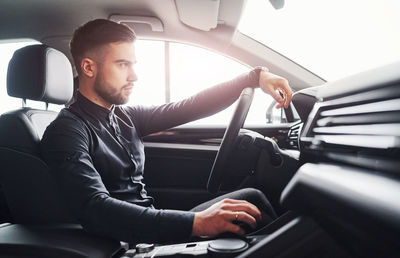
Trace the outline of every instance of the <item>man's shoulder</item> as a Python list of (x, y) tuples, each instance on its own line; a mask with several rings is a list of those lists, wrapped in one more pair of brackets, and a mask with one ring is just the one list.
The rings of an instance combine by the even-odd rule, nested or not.
[(58, 115), (49, 125), (46, 129), (41, 140), (42, 155), (49, 149), (55, 148), (59, 148), (61, 146), (78, 145), (77, 142), (87, 142), (90, 138), (90, 133), (87, 127), (83, 121), (75, 114), (69, 111), (68, 108), (65, 108), (60, 111)]
[(71, 108), (69, 107), (65, 108), (63, 108), (59, 113), (55, 120), (53, 121), (63, 123), (67, 122), (76, 125), (83, 125), (85, 124), (83, 120), (79, 114)]
[(47, 128), (46, 131), (51, 130), (63, 130), (61, 131), (72, 129), (76, 129), (81, 130), (85, 128), (86, 126), (85, 122), (82, 119), (76, 112), (72, 111), (71, 112), (71, 108), (63, 108), (59, 113), (55, 119), (51, 123)]

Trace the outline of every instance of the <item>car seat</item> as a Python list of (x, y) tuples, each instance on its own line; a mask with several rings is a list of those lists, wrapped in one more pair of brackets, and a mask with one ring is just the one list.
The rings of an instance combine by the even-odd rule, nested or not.
[(45, 45), (32, 45), (17, 50), (10, 61), (7, 76), (7, 91), (9, 96), (21, 98), (25, 104), (27, 99), (45, 102), (46, 109), (34, 109), (23, 106), (22, 108), (5, 113), (0, 116), (0, 182), (2, 193), (0, 192), (0, 206), (3, 198), (3, 205), (0, 209), (2, 212), (0, 222), (30, 223), (75, 222), (63, 205), (57, 191), (57, 185), (51, 175), (47, 166), (40, 156), (39, 143), (46, 128), (56, 117), (58, 113), (47, 109), (49, 103), (60, 104), (66, 104), (73, 96), (73, 74), (71, 65), (67, 57), (62, 53)]

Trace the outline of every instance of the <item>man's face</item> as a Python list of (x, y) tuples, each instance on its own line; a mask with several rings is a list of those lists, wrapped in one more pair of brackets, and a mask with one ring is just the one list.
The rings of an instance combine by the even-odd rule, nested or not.
[(116, 43), (111, 43), (106, 46), (99, 49), (103, 53), (99, 53), (100, 58), (96, 62), (98, 67), (98, 71), (95, 79), (94, 90), (99, 97), (108, 105), (110, 106), (114, 104), (118, 105), (127, 103), (133, 87), (137, 77), (133, 67), (136, 62), (135, 52), (133, 43), (125, 42), (118, 42)]

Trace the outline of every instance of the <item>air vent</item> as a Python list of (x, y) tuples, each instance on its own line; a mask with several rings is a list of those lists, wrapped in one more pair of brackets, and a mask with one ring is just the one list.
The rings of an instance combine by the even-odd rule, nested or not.
[(302, 123), (300, 121), (292, 126), (291, 127), (288, 133), (288, 144), (290, 149), (294, 149), (298, 150), (299, 148), (299, 134), (301, 130)]
[(329, 109), (321, 112), (312, 131), (314, 138), (328, 142), (354, 146), (376, 148), (396, 148), (400, 147), (400, 99), (394, 99), (359, 105), (354, 105), (349, 107)]
[(334, 160), (370, 168), (399, 173), (400, 161), (400, 84), (387, 86), (365, 92), (352, 95), (320, 103), (313, 111), (315, 115), (313, 121), (305, 126), (305, 132), (301, 138), (306, 150), (314, 155), (324, 156), (330, 160)]

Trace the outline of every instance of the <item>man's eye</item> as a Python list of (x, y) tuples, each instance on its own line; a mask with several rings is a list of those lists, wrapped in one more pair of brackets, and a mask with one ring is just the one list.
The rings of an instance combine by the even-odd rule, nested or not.
[(128, 63), (127, 63), (121, 62), (123, 63), (119, 63), (119, 64), (121, 68), (124, 68), (128, 67)]

